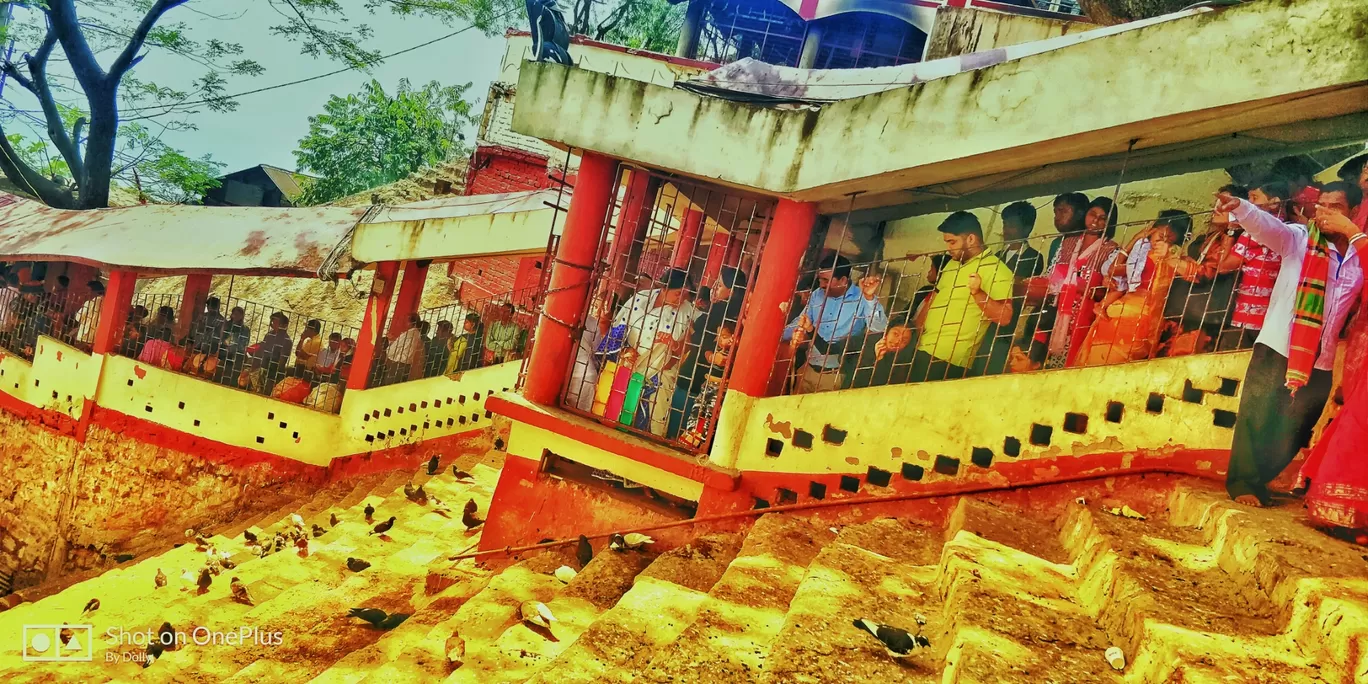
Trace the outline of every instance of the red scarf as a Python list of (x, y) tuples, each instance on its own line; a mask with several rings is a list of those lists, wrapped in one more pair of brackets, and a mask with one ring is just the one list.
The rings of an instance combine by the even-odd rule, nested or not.
[(1295, 302), (1288, 354), (1286, 385), (1292, 396), (1308, 382), (1320, 351), (1325, 309), (1330, 260), (1328, 243), (1312, 221), (1307, 227), (1309, 232), (1307, 250), (1302, 266)]

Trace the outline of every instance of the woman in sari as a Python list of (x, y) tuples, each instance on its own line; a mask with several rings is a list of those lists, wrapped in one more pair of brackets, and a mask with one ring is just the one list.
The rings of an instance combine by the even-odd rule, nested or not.
[(1135, 236), (1126, 249), (1116, 251), (1110, 267), (1106, 269), (1116, 280), (1114, 288), (1096, 308), (1097, 317), (1088, 332), (1076, 357), (1077, 366), (1100, 366), (1151, 358), (1155, 354), (1164, 320), (1164, 307), (1176, 276), (1192, 274), (1198, 268), (1196, 263), (1182, 258), (1179, 247), (1186, 235), (1190, 221), (1184, 212), (1165, 209), (1152, 225)]
[(1045, 312), (1035, 335), (1031, 360), (1037, 364), (1043, 356), (1043, 367), (1048, 369), (1073, 366), (1078, 353), (1096, 315), (1096, 304), (1106, 289), (1105, 265), (1118, 246), (1112, 239), (1116, 231), (1117, 213), (1110, 198), (1098, 197), (1091, 202), (1084, 219), (1084, 231), (1080, 234), (1068, 235), (1061, 238), (1051, 260), (1051, 266), (1044, 278), (1048, 281)]
[[(1364, 288), (1358, 320), (1351, 329), (1342, 387), (1343, 407), (1321, 437), (1299, 473), (1300, 486), (1306, 489), (1305, 504), (1312, 524), (1368, 546), (1368, 357), (1368, 324), (1361, 323), (1368, 308), (1368, 288)], [(1368, 260), (1368, 239), (1349, 217), (1332, 211), (1320, 210), (1314, 219), (1323, 232), (1345, 235), (1352, 249), (1357, 250), (1360, 261)]]

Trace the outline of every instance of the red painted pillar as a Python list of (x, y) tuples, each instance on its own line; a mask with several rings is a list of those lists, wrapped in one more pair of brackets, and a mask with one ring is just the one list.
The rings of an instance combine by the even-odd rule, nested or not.
[(719, 231), (714, 234), (713, 240), (710, 244), (702, 276), (700, 280), (700, 286), (705, 287), (710, 286), (720, 272), (730, 248), (731, 238), (730, 234)]
[(212, 274), (193, 274), (187, 276), (175, 330), (175, 336), (178, 340), (184, 337), (189, 331), (193, 320), (203, 312), (206, 301), (211, 291), (212, 279)]
[(764, 396), (773, 365), (778, 354), (783, 330), (791, 314), (783, 310), (791, 299), (797, 283), (801, 260), (808, 244), (817, 216), (816, 204), (780, 199), (774, 215), (773, 224), (761, 251), (759, 269), (748, 293), (749, 301), (728, 387), (754, 397)]
[(122, 341), (128, 315), (131, 308), (137, 276), (136, 272), (124, 271), (111, 271), (103, 300), (94, 340), (92, 352), (96, 354), (107, 354), (116, 352)]
[(569, 326), (579, 326), (592, 287), (590, 276), (611, 205), (617, 161), (594, 152), (584, 152), (564, 226), (536, 334), (522, 394), (530, 401), (545, 405), (555, 405), (576, 354), (578, 333)]
[(624, 200), (612, 246), (612, 268), (609, 282), (617, 286), (620, 297), (634, 289), (635, 282), (628, 284), (622, 282), (625, 275), (639, 258), (654, 207), (654, 199), (659, 187), (659, 180), (642, 171), (634, 170), (630, 173)]
[(705, 216), (703, 212), (695, 209), (689, 209), (686, 214), (670, 261), (671, 267), (687, 271), (700, 242)]
[(424, 261), (406, 261), (403, 265), (403, 275), (397, 295), (392, 316), (389, 323), (388, 337), (393, 340), (408, 328), (408, 317), (420, 309), (422, 295), (430, 262)]
[(745, 236), (733, 234), (729, 238), (728, 248), (723, 260), (723, 264), (735, 268), (740, 267), (741, 259), (746, 243)]
[(375, 274), (353, 356), (352, 364), (347, 381), (347, 389), (363, 389), (367, 387), (376, 352), (394, 291), (398, 270), (398, 262), (381, 262), (376, 265)]

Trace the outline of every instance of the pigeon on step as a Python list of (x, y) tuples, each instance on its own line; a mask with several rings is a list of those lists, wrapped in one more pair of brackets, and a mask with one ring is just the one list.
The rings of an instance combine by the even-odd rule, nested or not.
[(363, 620), (375, 627), (384, 630), (393, 629), (405, 621), (410, 616), (406, 614), (388, 614), (379, 608), (351, 608), (348, 613), (349, 617), (355, 617)]
[(182, 591), (185, 591), (195, 584), (197, 576), (193, 571), (183, 569), (181, 577), (182, 587)]
[(415, 496), (416, 490), (411, 482), (404, 483), (403, 490), (406, 499), (410, 500), (414, 500)]
[(161, 588), (166, 586), (167, 582), (167, 577), (159, 567), (153, 581), (156, 588)]
[(158, 641), (154, 640), (149, 642), (146, 647), (143, 661), (141, 667), (145, 669), (151, 666), (155, 661), (161, 657), (165, 649), (164, 645)]
[(472, 530), (482, 525), (485, 521), (474, 514), (478, 511), (478, 506), (472, 497), (466, 504), (463, 511), (462, 521), (467, 530)]
[(326, 530), (320, 526), (315, 523), (312, 527), (312, 533), (313, 537), (318, 538), (326, 534)]
[(624, 535), (614, 533), (610, 539), (610, 548), (615, 551), (620, 553), (629, 550), (639, 550), (645, 546), (654, 543), (653, 539), (647, 535), (636, 533), (631, 533)]
[(373, 515), (375, 511), (374, 507), (369, 502), (364, 509), (364, 515), (366, 523), (373, 523)]
[(576, 549), (576, 557), (582, 570), (593, 559), (593, 552), (592, 547), (585, 535), (580, 535), (578, 541)]
[(308, 557), (309, 553), (308, 541), (307, 537), (302, 536), (297, 539), (295, 544), (298, 555), (302, 558)]
[(568, 584), (577, 576), (577, 572), (568, 566), (562, 565), (553, 572), (554, 577), (563, 583)]
[(246, 541), (247, 545), (255, 545), (259, 543), (258, 538), (250, 529), (245, 531), (244, 529), (243, 536)]
[(298, 513), (293, 513), (290, 515), (290, 519), (295, 528), (299, 530), (305, 530), (305, 521)]
[(439, 455), (433, 455), (429, 460), (427, 464), (427, 474), (430, 476), (435, 476), (440, 470), (440, 459)]
[(212, 575), (208, 567), (206, 567), (201, 570), (196, 583), (198, 590), (198, 594), (203, 594), (207, 593), (212, 583)]
[(919, 633), (915, 635), (909, 633), (903, 629), (865, 619), (855, 619), (852, 624), (857, 628), (867, 632), (883, 644), (890, 656), (897, 658), (906, 658), (917, 648), (926, 648), (930, 646), (929, 640)]
[(457, 481), (468, 481), (473, 479), (473, 475), (466, 471), (460, 469), (457, 465), (453, 464), (451, 469), (453, 475)]
[(335, 512), (330, 514), (330, 526), (333, 527), (337, 526), (339, 523), (339, 519)]
[(200, 535), (196, 535), (195, 540), (196, 546), (198, 551), (204, 551), (208, 549), (211, 544), (207, 539)]
[(392, 516), (387, 520), (382, 522), (374, 526), (371, 535), (383, 535), (392, 529), (396, 518)]
[(521, 619), (525, 622), (538, 627), (549, 630), (551, 623), (558, 621), (546, 604), (536, 601), (523, 602), (520, 607)]
[(100, 607), (100, 602), (98, 598), (92, 598), (87, 603), (84, 608), (82, 615), (83, 618), (88, 615), (97, 611)]
[(453, 672), (464, 664), (465, 652), (465, 643), (463, 638), (458, 634), (454, 633), (446, 640), (446, 655), (448, 667), (448, 672)]
[(166, 649), (173, 650), (177, 647), (175, 630), (169, 622), (164, 622), (158, 631), (158, 637), (157, 641)]
[(359, 573), (371, 567), (370, 563), (362, 559), (350, 557), (348, 557), (346, 563), (347, 568), (353, 572)]
[(234, 601), (251, 606), (255, 605), (253, 600), (245, 584), (241, 583), (237, 577), (232, 577), (230, 581), (230, 587), (232, 598)]
[(287, 541), (286, 537), (280, 532), (276, 532), (274, 539), (274, 551), (277, 552), (283, 551), (286, 545)]

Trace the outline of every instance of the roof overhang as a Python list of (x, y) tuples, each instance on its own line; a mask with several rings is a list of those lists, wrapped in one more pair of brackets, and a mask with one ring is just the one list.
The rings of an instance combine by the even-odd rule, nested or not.
[(351, 256), (354, 261), (365, 262), (412, 260), (447, 260), (472, 256), (543, 253), (546, 249), (558, 200), (568, 203), (555, 189), (490, 195), (476, 195), (382, 207), (358, 227), (352, 239)]
[(1331, 146), (1368, 138), (1368, 42), (1359, 35), (1368, 21), (1368, 4), (1351, 0), (1288, 0), (1254, 3), (1162, 23), (974, 71), (816, 107), (782, 108), (732, 101), (547, 63), (528, 63), (522, 67), (513, 127), (517, 132), (718, 183), (821, 204), (824, 212), (846, 211), (857, 192), (856, 207), (905, 215), (941, 211), (956, 201), (968, 206), (1112, 181), (1125, 163), (1127, 180), (1221, 167), (1240, 161)]

